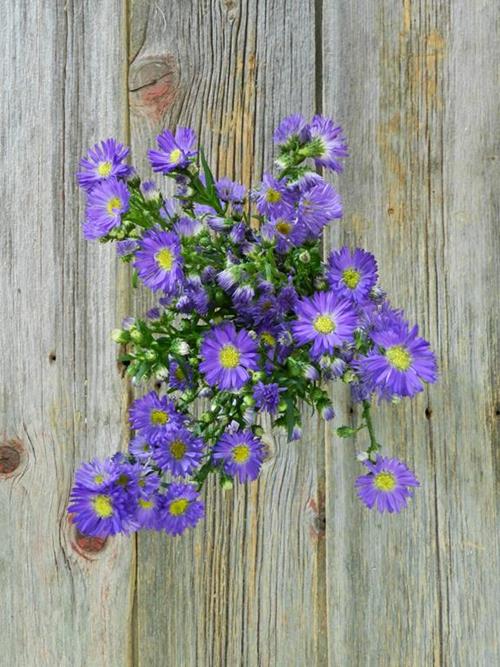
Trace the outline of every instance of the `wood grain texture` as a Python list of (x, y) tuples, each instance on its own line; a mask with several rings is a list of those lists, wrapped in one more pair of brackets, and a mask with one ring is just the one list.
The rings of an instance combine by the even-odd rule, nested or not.
[[(498, 180), (498, 69), (498, 28), (493, 7), (488, 3), (406, 2), (325, 3), (322, 32), (325, 47), (323, 75), (324, 111), (338, 115), (349, 136), (352, 156), (340, 185), (346, 201), (345, 232), (331, 235), (331, 246), (343, 241), (371, 248), (379, 259), (381, 278), (396, 306), (404, 306), (412, 321), (418, 321), (438, 354), (441, 381), (410, 404), (385, 407), (376, 411), (377, 432), (389, 451), (410, 462), (423, 484), (409, 510), (398, 518), (370, 516), (354, 499), (352, 483), (359, 470), (348, 444), (327, 441), (327, 544), (329, 651), (331, 664), (380, 665), (494, 665), (500, 661), (498, 642), (498, 528), (495, 487), (496, 423), (495, 407), (499, 362), (495, 323), (498, 312), (498, 200), (493, 192)], [(344, 400), (344, 419), (348, 419), (349, 402)], [(355, 447), (362, 449), (366, 442), (360, 437)]]
[(125, 61), (126, 53), (125, 25), (121, 1), (48, 3), (18, 1), (3, 3), (1, 34), (3, 46), (1, 64), (4, 87), (0, 102), (3, 222), (0, 236), (1, 302), (0, 436), (20, 440), (21, 463), (9, 476), (0, 476), (0, 628), (0, 664), (5, 667), (72, 666), (96, 667), (128, 665), (130, 660), (131, 574), (134, 544), (125, 538), (109, 541), (102, 550), (98, 541), (82, 542), (67, 520), (66, 507), (74, 469), (83, 460), (112, 453), (120, 446), (122, 386), (109, 333), (115, 325), (121, 300), (113, 249), (84, 242), (79, 223), (83, 215), (74, 174), (80, 155), (99, 138), (126, 131)]
[[(292, 665), (319, 664), (326, 646), (324, 603), (325, 587), (319, 582), (322, 550), (321, 483), (324, 431), (317, 420), (305, 419), (305, 440), (295, 445), (287, 445), (281, 437), (271, 444), (271, 453), (259, 482), (224, 493), (211, 484), (205, 493), (207, 519), (195, 532), (174, 540), (161, 535), (140, 535), (138, 556), (137, 625), (137, 665)], [(248, 185), (258, 179), (264, 166), (272, 166), (272, 130), (281, 116), (298, 109), (313, 113), (315, 94), (315, 20), (313, 3), (165, 2), (133, 2), (132, 9), (130, 88), (132, 143), (135, 156), (144, 155), (159, 128), (187, 124), (197, 129), (212, 165), (218, 174), (241, 179)], [(294, 81), (307, 72), (299, 87)]]

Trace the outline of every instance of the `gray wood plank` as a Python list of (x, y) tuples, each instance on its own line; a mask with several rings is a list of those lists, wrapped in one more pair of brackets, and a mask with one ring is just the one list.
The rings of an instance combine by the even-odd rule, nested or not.
[[(330, 235), (332, 247), (344, 242), (369, 248), (378, 256), (382, 280), (394, 302), (421, 324), (423, 335), (431, 341), (439, 357), (441, 380), (410, 405), (384, 406), (375, 416), (378, 433), (390, 452), (407, 460), (423, 483), (409, 509), (400, 517), (370, 515), (356, 500), (352, 485), (361, 468), (353, 459), (353, 450), (364, 446), (361, 436), (356, 444), (327, 437), (327, 567), (330, 664), (406, 666), (423, 665), (491, 665), (500, 663), (497, 626), (500, 607), (498, 592), (498, 524), (495, 503), (495, 456), (499, 360), (495, 316), (498, 310), (498, 201), (493, 192), (498, 179), (498, 24), (492, 3), (390, 2), (323, 3), (323, 78), (324, 112), (335, 114), (346, 127), (352, 154), (341, 188), (345, 197), (346, 215), (344, 233)], [(346, 421), (350, 418), (346, 395), (338, 398)]]
[[(302, 442), (288, 445), (279, 437), (259, 482), (224, 493), (210, 484), (205, 495), (208, 519), (192, 533), (176, 539), (154, 534), (139, 537), (137, 664), (144, 667), (165, 665), (293, 665), (318, 664), (326, 642), (326, 633), (319, 630), (326, 621), (322, 569), (321, 484), (324, 431), (314, 419), (305, 423), (306, 436)], [(135, 2), (132, 7), (130, 87), (132, 141), (136, 158), (154, 143), (154, 136), (161, 127), (187, 123), (201, 132), (201, 138), (213, 166), (219, 174), (241, 179), (248, 185), (259, 178), (263, 165), (270, 167), (273, 127), (282, 116), (297, 110), (312, 113), (315, 96), (314, 3), (168, 2)]]
[[(3, 44), (0, 149), (2, 179), (3, 221), (0, 237), (1, 304), (0, 413), (1, 456), (0, 491), (0, 590), (0, 664), (10, 667), (72, 666), (119, 667), (129, 664), (134, 542), (118, 538), (103, 546), (98, 541), (82, 542), (67, 521), (66, 507), (74, 469), (83, 460), (115, 452), (122, 440), (122, 385), (116, 364), (116, 349), (109, 336), (124, 305), (112, 249), (84, 242), (79, 227), (83, 212), (74, 177), (78, 159), (97, 139), (115, 134), (126, 140), (126, 36), (122, 2), (118, 0), (42, 3), (23, 1), (4, 2), (0, 30)], [(19, 466), (12, 450), (19, 446)]]

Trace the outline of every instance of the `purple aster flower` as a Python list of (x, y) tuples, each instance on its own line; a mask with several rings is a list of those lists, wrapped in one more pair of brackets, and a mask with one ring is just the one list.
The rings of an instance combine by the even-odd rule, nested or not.
[(339, 250), (331, 253), (328, 259), (327, 279), (331, 289), (344, 298), (349, 298), (358, 303), (362, 303), (368, 299), (371, 291), (377, 281), (377, 264), (374, 256), (370, 253), (358, 248), (352, 254), (346, 246)]
[(274, 239), (276, 243), (276, 249), (278, 253), (283, 254), (287, 253), (291, 248), (301, 245), (305, 241), (308, 234), (308, 229), (300, 222), (296, 218), (279, 217), (273, 218), (262, 227), (262, 236), (266, 239), (270, 240)]
[(298, 294), (294, 286), (291, 278), (289, 278), (288, 284), (283, 287), (277, 297), (279, 308), (282, 310), (283, 314), (287, 314), (289, 312), (294, 310), (298, 300)]
[(160, 193), (154, 181), (149, 180), (141, 183), (140, 189), (146, 201), (158, 200), (160, 197)]
[(214, 328), (205, 335), (201, 347), (201, 355), (203, 360), (199, 368), (205, 376), (206, 382), (212, 386), (217, 385), (220, 390), (238, 390), (249, 380), (249, 371), (257, 369), (258, 364), (257, 343), (243, 330), (237, 331), (232, 323), (227, 323)]
[(197, 437), (192, 433), (183, 427), (178, 429), (173, 430), (156, 444), (153, 453), (154, 460), (163, 471), (170, 471), (173, 475), (185, 477), (193, 472), (199, 467), (203, 455), (204, 443), (202, 439)]
[(168, 378), (169, 386), (180, 391), (185, 391), (192, 383), (192, 371), (189, 365), (185, 364), (181, 365), (176, 361), (171, 361), (168, 367)]
[(113, 478), (116, 472), (116, 465), (110, 458), (102, 460), (96, 459), (82, 464), (75, 474), (75, 485), (87, 488), (87, 489), (96, 491), (101, 490), (107, 487)]
[(86, 214), (87, 218), (83, 226), (84, 235), (87, 240), (94, 240), (106, 236), (110, 231), (121, 224), (121, 216), (128, 211), (130, 195), (128, 190), (125, 184), (114, 177), (96, 185), (89, 194)]
[(181, 206), (178, 200), (174, 198), (170, 198), (165, 200), (162, 206), (159, 211), (160, 215), (163, 219), (170, 220), (174, 219), (180, 215), (182, 211)]
[(275, 415), (277, 411), (280, 399), (280, 393), (284, 392), (286, 388), (282, 388), (276, 383), (263, 384), (263, 382), (259, 382), (254, 386), (253, 393), (253, 397), (255, 401), (255, 404), (258, 410), (263, 410), (272, 415)]
[(245, 240), (247, 229), (247, 225), (243, 222), (239, 222), (234, 224), (229, 233), (230, 240), (235, 244), (240, 244)]
[(193, 130), (189, 128), (178, 127), (174, 136), (169, 130), (165, 130), (157, 136), (157, 142), (160, 150), (148, 150), (148, 156), (154, 172), (158, 172), (167, 173), (186, 168), (192, 160), (197, 156), (196, 146), (196, 136)]
[(88, 152), (86, 157), (80, 161), (80, 167), (81, 171), (77, 173), (77, 179), (80, 186), (89, 192), (96, 185), (101, 182), (112, 178), (125, 178), (131, 173), (131, 167), (123, 163), (129, 153), (129, 148), (119, 143), (115, 139), (111, 138), (94, 145)]
[(174, 224), (174, 231), (179, 237), (183, 237), (187, 238), (197, 236), (203, 229), (203, 225), (199, 220), (183, 216)]
[(256, 202), (258, 210), (261, 215), (280, 217), (289, 217), (293, 215), (294, 207), (294, 197), (292, 192), (286, 185), (286, 180), (277, 180), (270, 173), (264, 174), (262, 183), (259, 189), (252, 194), (253, 198)]
[(308, 127), (304, 118), (302, 115), (297, 113), (284, 118), (274, 132), (274, 142), (279, 145), (285, 144), (292, 139), (296, 139), (300, 142), (306, 141), (308, 137)]
[(146, 231), (140, 242), (140, 250), (136, 252), (136, 260), (134, 264), (139, 276), (146, 286), (155, 291), (161, 289), (168, 293), (176, 293), (183, 278), (181, 248), (178, 237), (170, 232), (163, 231), (159, 226)]
[(134, 523), (137, 523), (138, 529), (151, 530), (160, 530), (161, 526), (162, 512), (161, 514), (163, 497), (157, 490), (150, 494), (150, 495), (137, 498), (137, 505), (134, 517)]
[(148, 440), (141, 435), (138, 435), (133, 438), (129, 444), (129, 451), (134, 457), (136, 459), (141, 462), (144, 462), (148, 460), (152, 454), (152, 447)]
[(419, 486), (419, 483), (414, 475), (405, 464), (397, 459), (391, 459), (383, 457), (378, 457), (376, 463), (367, 460), (363, 463), (369, 470), (369, 474), (358, 477), (355, 483), (359, 497), (366, 506), (371, 509), (375, 506), (379, 512), (399, 512), (407, 506), (407, 501), (413, 494), (409, 488)]
[(105, 487), (98, 489), (92, 489), (80, 484), (76, 483), (72, 490), (68, 509), (68, 513), (72, 515), (72, 519), (80, 532), (86, 535), (104, 537), (122, 532), (128, 532), (134, 528), (130, 519), (130, 496), (110, 482)]
[(314, 358), (318, 358), (323, 353), (333, 352), (335, 346), (339, 346), (346, 341), (351, 341), (357, 322), (357, 314), (349, 301), (338, 299), (333, 292), (317, 292), (310, 298), (305, 298), (298, 302), (296, 309), (298, 320), (292, 323), (293, 335), (300, 346), (311, 342), (313, 343), (311, 351)]
[(265, 450), (262, 441), (258, 438), (250, 431), (239, 431), (235, 433), (225, 433), (216, 444), (213, 449), (213, 457), (214, 461), (223, 463), (224, 472), (232, 476), (236, 477), (242, 482), (255, 480), (259, 475), (262, 463), (265, 457)]
[(303, 435), (303, 431), (300, 425), (295, 425), (292, 430), (290, 441), (297, 441), (302, 439)]
[(318, 381), (320, 377), (320, 374), (318, 370), (313, 366), (309, 364), (303, 369), (304, 377), (308, 380), (314, 382)]
[(338, 219), (342, 217), (343, 211), (340, 196), (329, 183), (324, 182), (315, 185), (303, 193), (299, 201), (298, 210), (299, 219), (306, 227), (308, 231), (308, 238), (314, 239), (318, 237), (324, 226), (334, 219)]
[(347, 144), (342, 128), (334, 123), (333, 120), (318, 115), (314, 116), (309, 127), (310, 143), (309, 148), (311, 149), (309, 155), (314, 158), (316, 166), (329, 168), (337, 172), (341, 172), (343, 167), (338, 158), (343, 158), (348, 156)]
[(204, 515), (204, 504), (201, 502), (200, 497), (193, 485), (172, 483), (169, 487), (167, 492), (162, 499), (160, 511), (161, 516), (160, 523), (161, 527), (169, 534), (176, 535), (183, 533), (186, 528), (195, 526)]
[(133, 255), (139, 247), (138, 242), (132, 239), (125, 239), (116, 243), (116, 252), (119, 257), (123, 257)]
[(151, 392), (133, 402), (130, 408), (130, 415), (129, 420), (131, 425), (138, 433), (152, 444), (156, 444), (169, 435), (170, 431), (181, 426), (183, 421), (183, 415), (176, 411), (174, 403), (165, 396), (159, 397), (155, 390)]
[(381, 398), (388, 399), (395, 397), (410, 397), (423, 390), (423, 382), (434, 383), (437, 379), (437, 368), (436, 359), (427, 341), (418, 336), (418, 325), (409, 330), (408, 326), (400, 326), (386, 331), (376, 332), (371, 334), (376, 346), (367, 356), (359, 359), (358, 364), (363, 380), (377, 392)]
[(328, 404), (322, 408), (321, 413), (322, 418), (326, 421), (329, 421), (335, 418), (335, 411), (332, 405)]
[(216, 182), (215, 186), (219, 199), (224, 202), (241, 203), (244, 201), (246, 194), (246, 190), (245, 186), (239, 183), (231, 181), (231, 180), (225, 177)]

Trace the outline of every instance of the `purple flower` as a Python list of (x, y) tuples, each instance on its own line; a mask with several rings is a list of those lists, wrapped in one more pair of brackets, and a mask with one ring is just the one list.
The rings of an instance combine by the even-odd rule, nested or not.
[(176, 476), (185, 476), (190, 474), (199, 467), (203, 455), (204, 443), (202, 439), (197, 437), (192, 433), (183, 427), (178, 429), (172, 430), (156, 444), (153, 453), (153, 457), (160, 468), (164, 471), (169, 471)]
[(182, 425), (183, 419), (183, 415), (176, 411), (174, 403), (165, 396), (159, 397), (155, 391), (153, 391), (134, 401), (130, 409), (130, 415), (129, 420), (131, 425), (138, 433), (152, 444), (156, 444), (169, 435), (171, 431), (176, 429)]
[(196, 136), (193, 130), (189, 128), (178, 127), (174, 136), (169, 130), (165, 130), (157, 136), (157, 140), (160, 150), (148, 150), (148, 156), (154, 172), (158, 172), (167, 173), (186, 168), (192, 160), (196, 157), (197, 153), (195, 148), (196, 142)]
[(98, 459), (93, 459), (92, 461), (82, 464), (75, 474), (75, 484), (95, 491), (101, 490), (107, 487), (114, 476), (116, 472), (116, 466), (111, 459), (105, 459), (102, 461)]
[(423, 382), (434, 383), (437, 379), (437, 366), (435, 356), (431, 350), (429, 343), (418, 335), (418, 325), (409, 330), (408, 326), (404, 325), (385, 331), (371, 333), (376, 348), (366, 356), (359, 359), (358, 364), (363, 380), (378, 393), (380, 397), (389, 400), (395, 397), (410, 397), (423, 390)]
[(341, 127), (335, 124), (333, 120), (316, 114), (313, 118), (309, 127), (310, 143), (308, 147), (310, 156), (314, 158), (316, 166), (329, 168), (337, 172), (341, 172), (343, 167), (338, 158), (343, 158), (348, 156), (347, 143)]
[(318, 237), (324, 226), (334, 219), (338, 219), (342, 217), (343, 211), (341, 200), (339, 195), (330, 184), (323, 182), (315, 185), (303, 192), (299, 201), (298, 210), (299, 220), (304, 224), (308, 231), (308, 238), (314, 239)]
[(182, 391), (186, 390), (191, 385), (192, 379), (192, 371), (189, 365), (185, 364), (181, 365), (176, 361), (171, 361), (168, 367), (168, 382), (170, 387)]
[(155, 291), (161, 289), (168, 293), (175, 293), (178, 289), (183, 278), (181, 248), (178, 237), (173, 233), (164, 231), (157, 227), (146, 231), (140, 242), (140, 250), (136, 252), (136, 260), (134, 264), (139, 276), (146, 286)]
[(328, 404), (323, 407), (321, 411), (321, 415), (324, 420), (327, 421), (333, 420), (335, 416), (335, 412), (334, 409), (332, 405)]
[(375, 506), (379, 512), (399, 512), (407, 506), (407, 500), (413, 495), (409, 487), (419, 487), (419, 483), (414, 475), (405, 464), (397, 459), (391, 459), (379, 456), (375, 464), (368, 460), (363, 463), (371, 471), (366, 475), (358, 477), (355, 483), (359, 497), (366, 506), (371, 509)]
[(133, 438), (129, 444), (129, 451), (138, 461), (143, 462), (147, 461), (150, 457), (152, 453), (152, 447), (148, 440), (141, 435), (138, 435)]
[(292, 139), (296, 139), (301, 142), (307, 140), (308, 136), (308, 127), (305, 120), (302, 115), (297, 113), (284, 118), (274, 132), (274, 142), (279, 145), (285, 144)]
[(234, 182), (227, 178), (223, 178), (218, 180), (215, 185), (218, 197), (224, 202), (241, 203), (244, 201), (246, 194), (246, 189), (244, 185)]
[(293, 334), (300, 346), (311, 342), (313, 343), (311, 351), (314, 358), (318, 358), (323, 353), (333, 352), (335, 346), (339, 346), (348, 341), (352, 341), (353, 335), (357, 322), (357, 314), (348, 300), (339, 300), (333, 292), (317, 292), (310, 298), (305, 298), (298, 302), (296, 309), (298, 320), (292, 323)]
[(256, 202), (258, 210), (261, 215), (279, 217), (288, 217), (293, 215), (294, 207), (294, 199), (292, 191), (286, 185), (286, 180), (277, 181), (271, 174), (267, 173), (263, 177), (261, 187), (253, 193), (253, 198)]
[(87, 240), (94, 240), (106, 236), (110, 231), (121, 224), (121, 216), (128, 211), (130, 195), (128, 190), (125, 184), (114, 177), (96, 185), (89, 194), (86, 214), (87, 218), (83, 226), (84, 235)]
[(305, 241), (308, 234), (308, 229), (295, 218), (277, 217), (279, 218), (273, 218), (262, 227), (262, 233), (263, 237), (269, 240), (275, 240), (277, 253), (285, 254), (293, 247), (299, 246)]
[(161, 512), (163, 496), (157, 491), (155, 491), (149, 495), (138, 497), (136, 511), (134, 517), (134, 521), (140, 529), (151, 530), (160, 530), (162, 526), (161, 520), (162, 516)]
[(259, 382), (254, 386), (253, 393), (253, 397), (255, 401), (255, 404), (258, 410), (263, 410), (272, 415), (276, 414), (280, 399), (280, 393), (284, 392), (286, 388), (282, 388), (276, 383), (263, 384), (263, 382)]
[(249, 380), (249, 371), (257, 369), (257, 343), (243, 330), (237, 331), (232, 323), (227, 323), (216, 327), (206, 334), (201, 345), (201, 355), (203, 359), (200, 369), (209, 385), (216, 385), (222, 390), (238, 390)]
[(175, 223), (173, 228), (175, 233), (180, 237), (188, 238), (196, 236), (203, 230), (203, 226), (201, 222), (197, 219), (190, 218), (186, 216), (183, 216)]
[(125, 239), (116, 243), (116, 249), (118, 257), (123, 257), (133, 255), (139, 246), (137, 241), (132, 239)]
[(88, 191), (92, 190), (94, 186), (104, 181), (114, 178), (125, 178), (131, 173), (131, 167), (123, 163), (129, 152), (129, 148), (122, 145), (112, 138), (110, 138), (94, 145), (88, 152), (86, 157), (80, 161), (80, 167), (81, 171), (77, 173), (77, 179), (80, 186)]
[(339, 250), (331, 253), (328, 259), (327, 279), (331, 289), (343, 298), (349, 298), (358, 303), (362, 303), (368, 299), (371, 291), (377, 281), (377, 264), (373, 255), (358, 247), (352, 254), (346, 246)]
[(159, 524), (168, 534), (177, 535), (183, 533), (186, 528), (195, 526), (204, 515), (204, 506), (194, 486), (190, 484), (183, 484), (171, 483), (167, 492), (162, 498), (160, 512), (160, 519)]
[(140, 188), (145, 200), (150, 201), (159, 199), (160, 193), (156, 186), (156, 182), (150, 180), (142, 182)]
[(226, 473), (234, 477), (238, 478), (240, 482), (252, 481), (258, 477), (265, 454), (264, 447), (261, 440), (255, 436), (251, 431), (239, 431), (235, 433), (225, 433), (216, 444), (213, 449), (213, 457), (214, 461), (223, 463), (223, 468)]

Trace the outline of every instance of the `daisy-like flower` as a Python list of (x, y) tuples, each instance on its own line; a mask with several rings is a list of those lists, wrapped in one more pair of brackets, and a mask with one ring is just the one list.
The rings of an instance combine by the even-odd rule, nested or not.
[(160, 513), (160, 525), (169, 535), (178, 535), (184, 532), (186, 528), (195, 526), (204, 515), (204, 505), (193, 485), (189, 484), (176, 484), (174, 483), (169, 486), (167, 493), (162, 498)]
[(375, 349), (365, 357), (359, 359), (358, 363), (363, 380), (384, 399), (410, 397), (423, 390), (423, 382), (434, 383), (437, 379), (437, 366), (436, 359), (427, 341), (418, 336), (418, 326), (414, 326), (411, 330), (404, 323), (386, 331), (374, 331), (371, 336), (376, 345)]
[(203, 226), (201, 222), (197, 219), (191, 218), (186, 216), (182, 216), (174, 225), (174, 230), (176, 234), (180, 237), (188, 238), (197, 236), (203, 230)]
[(120, 489), (110, 484), (101, 489), (91, 489), (80, 484), (75, 484), (71, 493), (68, 511), (72, 516), (73, 521), (81, 533), (91, 536), (105, 537), (122, 532), (129, 532), (133, 527), (130, 518), (130, 497)]
[(246, 195), (246, 190), (245, 186), (237, 182), (233, 182), (228, 178), (224, 177), (216, 182), (215, 187), (220, 200), (226, 203), (235, 203), (239, 204), (243, 203)]
[(163, 496), (156, 491), (155, 491), (148, 496), (142, 496), (137, 499), (137, 506), (134, 517), (134, 523), (137, 525), (138, 529), (153, 530), (159, 530), (161, 527), (161, 511)]
[(223, 463), (223, 470), (228, 474), (239, 479), (240, 482), (252, 481), (258, 477), (265, 455), (265, 450), (262, 441), (258, 438), (250, 431), (240, 431), (233, 433), (225, 433), (216, 444), (213, 449), (213, 457), (214, 461)]
[(294, 198), (293, 193), (286, 185), (286, 180), (276, 180), (270, 173), (266, 173), (263, 177), (262, 183), (259, 189), (252, 194), (253, 198), (257, 205), (258, 210), (261, 215), (279, 217), (289, 217), (293, 215), (294, 205)]
[(279, 145), (287, 144), (290, 140), (294, 139), (300, 142), (306, 141), (308, 137), (308, 126), (303, 116), (297, 113), (284, 118), (274, 132), (274, 142)]
[(122, 215), (128, 211), (130, 195), (128, 190), (125, 184), (114, 177), (96, 185), (89, 194), (86, 215), (87, 219), (84, 223), (83, 228), (85, 238), (89, 240), (94, 240), (105, 236), (114, 228), (120, 226)]
[(312, 342), (311, 354), (315, 359), (325, 353), (333, 352), (334, 348), (352, 340), (357, 323), (357, 316), (351, 301), (339, 299), (333, 292), (317, 292), (310, 298), (305, 298), (298, 302), (295, 310), (298, 320), (292, 323), (292, 328), (294, 336), (299, 345), (304, 345)]
[(129, 452), (139, 461), (143, 462), (148, 460), (152, 454), (152, 445), (148, 441), (148, 440), (141, 435), (137, 435), (137, 436), (133, 438), (129, 444)]
[(347, 143), (341, 127), (335, 124), (333, 120), (316, 114), (313, 118), (309, 127), (310, 142), (308, 146), (308, 156), (313, 157), (316, 167), (325, 167), (337, 172), (341, 172), (343, 168), (340, 159), (348, 156)]
[(275, 239), (276, 245), (276, 249), (278, 253), (283, 254), (287, 253), (291, 248), (301, 245), (306, 239), (308, 232), (307, 228), (295, 218), (279, 217), (273, 218), (262, 227), (262, 236), (269, 240)]
[(88, 489), (98, 491), (107, 487), (116, 473), (116, 464), (110, 459), (105, 459), (102, 461), (98, 459), (93, 459), (92, 461), (82, 464), (75, 474), (75, 484)]
[(192, 369), (186, 364), (181, 366), (177, 361), (170, 361), (168, 368), (168, 382), (170, 387), (178, 390), (183, 391), (191, 385), (192, 379)]
[(171, 232), (164, 231), (157, 227), (146, 231), (139, 244), (141, 248), (135, 253), (136, 260), (134, 264), (139, 276), (146, 286), (155, 291), (161, 289), (167, 293), (175, 293), (178, 289), (183, 278), (183, 263), (179, 238)]
[(130, 239), (126, 239), (116, 243), (116, 252), (119, 257), (124, 257), (128, 256), (133, 255), (136, 250), (137, 250), (139, 246), (136, 240)]
[(174, 475), (183, 477), (191, 473), (199, 467), (203, 454), (204, 444), (203, 440), (184, 428), (179, 428), (172, 431), (158, 442), (154, 449), (153, 455), (154, 459), (160, 468), (164, 471), (169, 471)]
[(304, 224), (308, 231), (308, 238), (313, 239), (317, 238), (321, 232), (324, 226), (334, 219), (342, 218), (343, 210), (340, 196), (330, 184), (323, 182), (315, 185), (303, 192), (300, 198), (298, 206), (298, 212), (299, 220)]
[(168, 437), (170, 432), (179, 428), (183, 422), (183, 415), (176, 411), (174, 403), (165, 396), (159, 397), (154, 390), (133, 402), (130, 408), (130, 413), (129, 420), (132, 428), (139, 432), (137, 433), (153, 445)]
[(169, 130), (165, 130), (157, 136), (157, 142), (160, 150), (148, 150), (148, 156), (154, 172), (167, 173), (186, 168), (189, 164), (197, 155), (196, 146), (196, 136), (193, 130), (189, 128), (178, 127), (174, 136)]
[(346, 246), (339, 250), (331, 253), (328, 259), (327, 278), (330, 288), (342, 297), (351, 299), (357, 303), (364, 303), (369, 297), (372, 289), (377, 281), (377, 265), (374, 255), (357, 247), (352, 254)]
[(119, 143), (114, 138), (110, 138), (94, 145), (80, 162), (80, 170), (77, 174), (77, 179), (80, 186), (88, 191), (92, 190), (94, 186), (103, 181), (113, 178), (125, 178), (131, 173), (132, 168), (123, 162), (129, 154), (129, 148)]
[(280, 388), (277, 383), (264, 384), (263, 382), (259, 382), (254, 386), (253, 393), (253, 397), (255, 401), (255, 404), (258, 410), (263, 410), (273, 415), (276, 414), (280, 399), (280, 393), (284, 392), (286, 388)]
[(379, 512), (399, 512), (407, 506), (407, 500), (413, 495), (409, 488), (419, 486), (419, 483), (414, 475), (405, 464), (397, 459), (391, 459), (383, 457), (378, 457), (375, 463), (365, 459), (364, 464), (369, 470), (369, 474), (358, 477), (355, 483), (360, 500), (370, 509), (375, 506)]
[(222, 390), (238, 390), (249, 380), (249, 371), (257, 369), (258, 364), (257, 343), (243, 330), (237, 331), (232, 323), (228, 323), (216, 327), (206, 334), (201, 345), (201, 355), (203, 360), (200, 366), (200, 370), (205, 376), (207, 383), (212, 386), (216, 385)]

